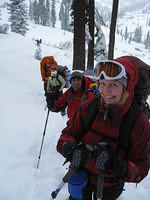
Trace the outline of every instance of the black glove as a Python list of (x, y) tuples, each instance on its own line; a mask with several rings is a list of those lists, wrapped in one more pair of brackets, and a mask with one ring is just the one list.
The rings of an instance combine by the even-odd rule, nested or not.
[(96, 163), (96, 167), (100, 170), (106, 170), (110, 168), (112, 161), (113, 163), (114, 157), (114, 152), (111, 146), (111, 145), (108, 144), (104, 142), (101, 142), (96, 145), (95, 146), (95, 151)]
[(128, 173), (128, 163), (125, 161), (120, 159), (120, 160), (115, 158), (113, 162), (112, 168), (110, 170), (113, 175), (120, 178), (127, 177)]
[(92, 157), (92, 153), (82, 145), (76, 148), (75, 149), (73, 152), (71, 162), (72, 162), (72, 166), (76, 168), (81, 167), (85, 167), (85, 165), (89, 162)]
[(65, 158), (69, 161), (71, 160), (72, 154), (75, 147), (76, 146), (68, 141), (66, 141), (62, 146), (62, 153)]
[(114, 152), (111, 146), (112, 145), (106, 144), (108, 143), (100, 142), (102, 143), (98, 143), (95, 147), (96, 163), (96, 167), (100, 170), (104, 170), (110, 173), (114, 176), (122, 178), (121, 177), (127, 176), (128, 169), (128, 165), (126, 161), (117, 159), (115, 156)]
[(73, 167), (84, 167), (89, 160), (90, 160), (91, 156), (91, 152), (85, 148), (83, 144), (79, 144), (75, 145), (67, 141), (68, 142), (65, 142), (62, 146), (62, 152), (63, 156), (68, 160), (66, 161), (71, 161)]

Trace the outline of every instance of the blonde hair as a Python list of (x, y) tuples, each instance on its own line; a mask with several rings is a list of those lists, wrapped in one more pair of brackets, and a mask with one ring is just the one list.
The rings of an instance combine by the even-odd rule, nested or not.
[(123, 90), (121, 98), (119, 102), (118, 101), (118, 105), (123, 105), (126, 101), (129, 95), (125, 87), (123, 87)]

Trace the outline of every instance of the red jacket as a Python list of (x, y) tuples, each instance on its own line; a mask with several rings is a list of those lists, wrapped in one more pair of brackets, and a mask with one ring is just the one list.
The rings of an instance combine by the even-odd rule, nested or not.
[[(111, 144), (111, 145), (115, 153), (116, 150), (119, 132), (120, 125), (124, 115), (128, 111), (132, 101), (134, 94), (134, 88), (137, 82), (138, 78), (138, 71), (137, 67), (132, 64), (129, 60), (125, 59), (116, 60), (124, 65), (129, 76), (127, 92), (129, 93), (125, 103), (121, 107), (112, 105), (110, 106), (108, 112), (107, 119), (108, 120), (104, 121), (104, 105), (101, 99), (100, 106), (100, 111), (96, 116), (91, 128), (83, 136), (82, 141), (84, 144), (88, 144), (94, 147), (98, 142), (104, 141)], [(104, 182), (104, 187), (110, 187), (119, 185), (125, 182), (133, 182), (137, 183), (141, 181), (148, 173), (150, 166), (150, 124), (147, 118), (143, 112), (141, 112), (133, 127), (131, 135), (131, 147), (128, 156), (124, 150), (119, 150), (118, 155), (118, 159), (126, 159), (127, 155), (128, 169), (128, 176), (123, 179), (116, 178), (109, 174), (105, 173)], [(85, 103), (75, 115), (68, 121), (67, 126), (62, 132), (57, 145), (57, 149), (61, 154), (61, 149), (62, 145), (65, 141), (69, 141), (76, 144), (76, 135), (82, 134), (81, 130), (82, 130), (83, 123), (87, 116), (90, 101)], [(97, 184), (98, 171), (95, 165), (95, 161), (93, 160), (85, 167), (88, 171), (90, 180), (93, 184)]]
[(92, 99), (94, 96), (92, 92), (88, 92), (89, 85), (92, 83), (91, 80), (86, 77), (84, 77), (84, 81), (83, 86), (79, 91), (75, 92), (74, 91), (72, 87), (67, 90), (56, 102), (55, 100), (55, 104), (56, 108), (60, 108), (65, 107), (67, 106), (67, 110), (68, 118), (71, 118), (75, 112), (75, 110), (76, 112), (79, 108), (84, 102), (86, 100)]

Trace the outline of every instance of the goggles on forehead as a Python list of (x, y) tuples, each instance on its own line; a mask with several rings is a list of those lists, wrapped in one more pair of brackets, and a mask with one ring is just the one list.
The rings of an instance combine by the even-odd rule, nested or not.
[(96, 69), (96, 75), (99, 79), (100, 80), (104, 79), (109, 80), (116, 80), (123, 79), (121, 78), (127, 79), (127, 74), (123, 65), (115, 61), (111, 61), (107, 60), (105, 61), (103, 61), (97, 64)]

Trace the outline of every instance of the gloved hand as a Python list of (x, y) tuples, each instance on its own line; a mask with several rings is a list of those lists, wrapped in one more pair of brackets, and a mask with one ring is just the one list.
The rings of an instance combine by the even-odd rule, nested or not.
[(127, 177), (128, 173), (128, 163), (125, 161), (121, 159), (120, 160), (116, 158), (115, 158), (113, 162), (112, 168), (110, 170), (113, 176), (115, 176), (120, 178)]
[(56, 91), (54, 90), (47, 90), (48, 93), (52, 95), (55, 95), (56, 93)]
[(72, 156), (72, 155), (75, 145), (71, 143), (68, 141), (66, 141), (62, 146), (62, 153), (65, 158), (69, 161), (70, 161), (70, 160)]
[(71, 163), (72, 161), (72, 166), (76, 168), (81, 167), (85, 167), (87, 163), (91, 160), (92, 156), (92, 153), (84, 146), (82, 145), (78, 147), (73, 151), (72, 158)]
[(98, 143), (95, 147), (96, 163), (96, 167), (100, 170), (104, 170), (110, 173), (114, 176), (122, 178), (121, 177), (127, 176), (128, 166), (127, 162), (126, 161), (117, 159), (113, 150), (111, 146), (112, 145), (106, 144), (108, 143), (100, 142), (102, 143)]
[(101, 142), (96, 145), (95, 146), (95, 154), (96, 162), (96, 166), (99, 170), (103, 170), (107, 169), (106, 170), (110, 168), (112, 161), (113, 163), (114, 157), (114, 152), (111, 146), (111, 145), (108, 144), (104, 142)]
[(83, 144), (76, 145), (72, 144), (69, 142), (65, 142), (62, 147), (62, 153), (65, 158), (67, 158), (68, 161), (71, 161), (73, 167), (77, 167), (76, 168), (80, 167), (84, 167), (89, 160), (90, 160), (91, 156), (91, 155), (90, 151), (86, 149), (83, 145)]

